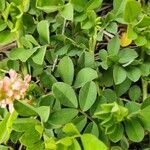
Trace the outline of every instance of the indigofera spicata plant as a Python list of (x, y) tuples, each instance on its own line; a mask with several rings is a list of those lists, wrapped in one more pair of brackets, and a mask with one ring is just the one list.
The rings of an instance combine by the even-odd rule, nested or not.
[(150, 2), (145, 0), (19, 0), (0, 0), (0, 150), (79, 150), (131, 150), (136, 149), (145, 150), (149, 149), (150, 113), (150, 35)]

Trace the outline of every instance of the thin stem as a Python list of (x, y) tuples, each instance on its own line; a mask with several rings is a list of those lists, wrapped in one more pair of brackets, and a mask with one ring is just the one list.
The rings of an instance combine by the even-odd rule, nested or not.
[(78, 111), (86, 117), (91, 121), (93, 122), (93, 118), (81, 110), (79, 109)]
[[(57, 54), (52, 67), (52, 72), (53, 72), (57, 64), (58, 59), (58, 55)], [(64, 19), (62, 30), (61, 34), (64, 35), (65, 31), (66, 21), (66, 19)]]
[(23, 146), (22, 144), (21, 144), (18, 150), (22, 150)]
[(143, 101), (147, 98), (148, 94), (147, 92), (148, 90), (148, 81), (147, 81), (143, 79), (142, 78), (142, 83), (143, 97)]

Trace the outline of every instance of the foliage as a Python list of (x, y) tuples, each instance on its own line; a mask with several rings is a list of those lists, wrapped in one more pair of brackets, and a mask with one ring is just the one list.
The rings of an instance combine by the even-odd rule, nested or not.
[[(0, 81), (5, 77), (10, 69), (16, 70), (20, 75), (24, 77), (28, 74), (32, 75), (32, 80), (23, 99), (15, 99), (13, 103), (14, 110), (11, 114), (7, 108), (0, 108), (0, 149), (18, 149), (37, 150), (55, 150), (92, 150), (104, 150), (111, 149), (128, 150), (132, 145), (144, 141), (150, 130), (150, 96), (148, 92), (148, 87), (150, 84), (150, 27), (150, 3), (143, 0), (117, 0), (109, 1), (108, 5), (106, 0), (9, 0), (0, 0), (0, 51), (2, 55), (0, 63)], [(149, 148), (148, 142), (147, 144), (141, 144), (143, 149)]]

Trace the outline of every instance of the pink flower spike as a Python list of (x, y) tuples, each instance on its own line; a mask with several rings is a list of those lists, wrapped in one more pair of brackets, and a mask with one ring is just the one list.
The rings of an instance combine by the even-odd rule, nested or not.
[(24, 81), (28, 83), (31, 81), (31, 75), (27, 74), (29, 75), (27, 75), (24, 77)]
[(7, 91), (6, 93), (8, 97), (12, 97), (13, 95), (13, 91), (11, 90)]
[(15, 79), (17, 78), (17, 74), (15, 70), (11, 69), (9, 72), (9, 74), (10, 78), (14, 80)]
[(10, 79), (8, 77), (4, 77), (3, 82), (3, 89), (6, 93), (9, 89), (10, 83)]
[(17, 80), (19, 81), (15, 81), (12, 85), (12, 89), (15, 90), (20, 90), (21, 86), (21, 81)]

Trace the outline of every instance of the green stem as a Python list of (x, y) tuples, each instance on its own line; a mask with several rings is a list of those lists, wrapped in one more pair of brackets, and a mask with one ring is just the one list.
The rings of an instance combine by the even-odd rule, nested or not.
[(93, 53), (94, 55), (96, 45), (97, 37), (97, 29), (95, 29), (94, 35), (90, 38), (89, 43), (89, 51)]
[(148, 81), (147, 81), (143, 79), (142, 78), (142, 83), (143, 97), (143, 101), (147, 98), (148, 94), (147, 92), (148, 90)]
[(93, 118), (81, 110), (79, 109), (78, 111), (87, 118), (92, 121), (93, 121)]

